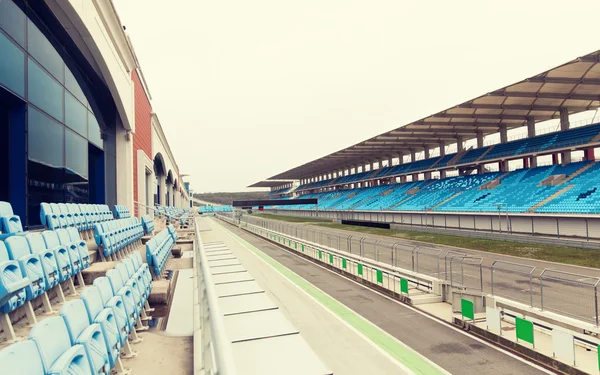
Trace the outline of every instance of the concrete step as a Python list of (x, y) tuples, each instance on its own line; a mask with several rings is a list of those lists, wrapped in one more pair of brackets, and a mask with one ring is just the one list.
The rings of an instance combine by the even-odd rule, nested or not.
[(410, 295), (408, 296), (408, 300), (411, 305), (419, 305), (426, 304), (443, 302), (443, 300), (442, 296), (427, 293), (427, 294)]

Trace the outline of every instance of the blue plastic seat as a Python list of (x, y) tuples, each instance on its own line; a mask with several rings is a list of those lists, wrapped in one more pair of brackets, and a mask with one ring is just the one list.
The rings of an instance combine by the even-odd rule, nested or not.
[(92, 369), (95, 374), (110, 374), (110, 366), (106, 344), (100, 325), (96, 323), (90, 323), (84, 302), (80, 299), (65, 302), (59, 313), (63, 318), (67, 327), (71, 341), (71, 345), (81, 344), (85, 350)]
[(27, 297), (26, 293), (26, 289), (30, 284), (30, 280), (24, 276), (17, 261), (10, 260), (9, 255), (4, 243), (0, 242), (0, 313), (6, 314), (21, 306), (25, 303)]
[(119, 328), (120, 340), (122, 347), (126, 343), (129, 333), (133, 327), (131, 324), (127, 314), (123, 300), (121, 296), (114, 296), (110, 282), (107, 277), (100, 277), (95, 280), (94, 281), (93, 285), (97, 287), (100, 293), (103, 303), (106, 308), (111, 308), (113, 311), (118, 328)]
[(11, 204), (7, 202), (0, 201), (0, 221), (2, 225), (2, 231), (5, 233), (18, 233), (23, 232), (22, 224), (18, 215), (14, 215)]
[(82, 345), (76, 345), (72, 346), (66, 325), (62, 317), (50, 317), (39, 322), (31, 329), (29, 337), (37, 346), (44, 369), (46, 374), (81, 374), (92, 375), (88, 357)]
[(59, 277), (60, 283), (70, 278), (74, 275), (72, 262), (67, 249), (66, 246), (61, 245), (60, 241), (56, 232), (52, 230), (47, 230), (42, 233), (42, 237), (46, 245), (46, 248), (52, 250), (55, 254), (59, 270)]
[(42, 267), (45, 275), (46, 285), (46, 291), (56, 286), (60, 280), (58, 263), (54, 251), (47, 249), (43, 238), (40, 233), (28, 233), (25, 237), (29, 246), (31, 253), (39, 255), (42, 262)]
[(27, 300), (32, 300), (45, 292), (47, 283), (46, 284), (45, 274), (40, 256), (37, 254), (32, 254), (29, 248), (29, 245), (24, 236), (14, 236), (6, 239), (6, 240), (1, 246), (5, 245), (11, 260), (18, 261), (22, 274), (29, 278), (30, 282), (26, 289)]
[(53, 212), (51, 205), (48, 203), (40, 203), (40, 216), (41, 224), (51, 229), (56, 229), (60, 227), (59, 218), (57, 214)]
[(19, 342), (13, 344), (0, 351), (0, 367), (3, 374), (8, 374), (15, 375), (19, 374), (28, 375), (45, 375), (44, 367), (36, 343), (32, 341), (27, 340)]
[(134, 326), (138, 317), (140, 313), (138, 307), (138, 303), (135, 298), (134, 293), (131, 287), (125, 286), (122, 279), (119, 271), (112, 269), (106, 272), (106, 276), (109, 280), (111, 284), (113, 290), (113, 294), (122, 298), (127, 314), (130, 324), (130, 326)]
[(62, 228), (55, 231), (58, 236), (60, 244), (65, 247), (68, 251), (71, 263), (73, 267), (73, 273), (76, 274), (80, 272), (83, 268), (80, 255), (79, 248), (79, 244), (74, 243), (71, 241), (71, 237), (65, 228)]
[(81, 262), (81, 270), (88, 268), (90, 266), (91, 262), (88, 249), (86, 242), (82, 240), (77, 229), (73, 227), (66, 229), (66, 230), (70, 237), (72, 243), (76, 245), (78, 250)]
[(115, 315), (112, 308), (104, 308), (103, 302), (100, 292), (97, 287), (91, 286), (83, 291), (81, 294), (81, 298), (85, 305), (90, 321), (92, 321), (99, 324), (105, 339), (107, 352), (108, 352), (109, 356), (110, 367), (113, 368), (118, 360), (121, 348), (121, 338)]

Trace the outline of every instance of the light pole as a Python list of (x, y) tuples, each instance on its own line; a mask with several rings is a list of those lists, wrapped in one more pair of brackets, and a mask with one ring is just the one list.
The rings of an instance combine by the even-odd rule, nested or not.
[[(507, 205), (504, 203), (498, 203), (494, 204), (498, 209), (498, 216), (499, 232), (502, 232), (501, 221), (501, 208), (505, 205)], [(507, 225), (508, 227), (508, 224)]]

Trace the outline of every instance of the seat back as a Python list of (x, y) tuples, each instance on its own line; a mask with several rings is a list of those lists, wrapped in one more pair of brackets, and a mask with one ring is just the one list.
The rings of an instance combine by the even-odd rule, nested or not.
[(101, 311), (104, 309), (104, 306), (100, 292), (96, 286), (90, 286), (84, 290), (81, 294), (81, 298), (85, 304), (88, 315), (90, 322), (93, 322)]
[(68, 350), (71, 346), (71, 340), (65, 323), (63, 317), (50, 317), (40, 321), (31, 329), (29, 338), (36, 343), (45, 370), (48, 374), (52, 366), (62, 354)]
[(33, 254), (45, 252), (47, 250), (46, 243), (45, 243), (41, 233), (33, 232), (31, 232), (24, 236), (27, 241), (30, 249)]
[(61, 245), (58, 235), (55, 231), (51, 230), (47, 230), (43, 232), (42, 231), (42, 236), (46, 245), (47, 249), (53, 249)]
[(4, 349), (0, 351), (0, 361), (3, 374), (8, 374), (45, 375), (43, 363), (38, 350), (36, 343), (30, 340), (26, 340), (12, 344)]
[(66, 229), (66, 230), (69, 235), (71, 242), (77, 242), (82, 241), (80, 234), (79, 236), (79, 231), (74, 227), (70, 227)]
[(64, 320), (68, 330), (69, 336), (71, 340), (71, 345), (75, 345), (77, 339), (81, 334), (90, 324), (89, 316), (84, 302), (80, 299), (75, 299), (64, 303), (60, 310), (60, 315)]
[(9, 254), (10, 258), (14, 260), (18, 260), (28, 255), (31, 255), (31, 253), (28, 242), (24, 236), (11, 236), (5, 240), (5, 244)]
[(70, 236), (66, 229), (62, 228), (63, 229), (57, 229), (56, 232), (58, 236), (59, 240), (62, 245), (67, 245), (71, 243), (72, 241)]
[(121, 345), (124, 345), (128, 338), (128, 334), (131, 330), (131, 328), (134, 323), (135, 322), (128, 319), (126, 308), (123, 300), (121, 296), (114, 296), (107, 302), (107, 307), (112, 309), (115, 316), (115, 319), (118, 326), (121, 338)]
[(96, 279), (95, 279), (93, 283), (93, 285), (97, 287), (100, 293), (103, 304), (106, 306), (108, 302), (114, 295), (114, 293), (110, 282), (108, 278), (106, 277), (100, 277)]
[(123, 286), (124, 284), (120, 272), (114, 269), (113, 269), (106, 271), (106, 276), (109, 280), (112, 287), (113, 293), (115, 296), (119, 291)]
[(129, 274), (129, 272), (128, 268), (123, 261), (119, 263), (115, 266), (115, 270), (117, 270), (120, 274), (122, 280), (124, 284), (130, 279), (133, 274)]
[(48, 226), (47, 220), (47, 216), (52, 214), (53, 213), (51, 207), (48, 203), (41, 203), (40, 206), (40, 216), (41, 224), (45, 226)]

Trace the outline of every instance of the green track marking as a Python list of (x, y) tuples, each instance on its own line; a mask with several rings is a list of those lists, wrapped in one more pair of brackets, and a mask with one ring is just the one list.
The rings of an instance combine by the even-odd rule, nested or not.
[(232, 238), (252, 252), (276, 270), (290, 281), (295, 284), (332, 312), (342, 320), (359, 332), (381, 349), (403, 365), (416, 375), (426, 375), (449, 374), (449, 373), (426, 359), (415, 351), (341, 303), (272, 258), (240, 237), (225, 228), (220, 223), (216, 223)]

